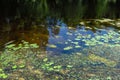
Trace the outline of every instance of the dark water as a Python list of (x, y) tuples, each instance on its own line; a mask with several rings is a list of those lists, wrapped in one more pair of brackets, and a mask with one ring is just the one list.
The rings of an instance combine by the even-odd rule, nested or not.
[(26, 18), (39, 19), (45, 19), (45, 17), (50, 16), (58, 18), (62, 18), (67, 21), (71, 21), (76, 22), (77, 20), (87, 18), (85, 19), (92, 18), (120, 18), (120, 1), (118, 0), (65, 0), (67, 1), (61, 0), (51, 0), (53, 1), (45, 0), (33, 0), (29, 1), (19, 0), (1, 0), (0, 3), (0, 15), (1, 19), (9, 18), (11, 20), (22, 18)]

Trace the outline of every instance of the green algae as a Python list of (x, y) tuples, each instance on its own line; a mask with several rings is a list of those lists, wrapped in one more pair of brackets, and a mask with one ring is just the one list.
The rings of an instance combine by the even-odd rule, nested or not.
[(110, 67), (115, 67), (117, 64), (117, 62), (111, 60), (98, 56), (94, 54), (89, 54), (88, 58), (91, 60), (97, 62), (95, 61), (100, 62), (101, 62)]

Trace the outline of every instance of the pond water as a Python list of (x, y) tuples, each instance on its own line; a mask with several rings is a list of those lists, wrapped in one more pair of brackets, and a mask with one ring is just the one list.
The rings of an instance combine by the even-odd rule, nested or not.
[(0, 80), (120, 80), (120, 18), (120, 0), (62, 0), (7, 0), (0, 0)]
[[(40, 25), (34, 24), (30, 26), (32, 27), (28, 29), (22, 28), (14, 30), (14, 33), (11, 29), (10, 31), (4, 29), (8, 28), (1, 29), (1, 34), (0, 39), (1, 43), (1, 51), (0, 53), (1, 57), (0, 62), (1, 60), (0, 67), (1, 67), (0, 76), (1, 79), (5, 78), (8, 79), (15, 79), (20, 78), (28, 80), (31, 79), (40, 79), (49, 80), (53, 79), (58, 80), (58, 79), (75, 80), (75, 79), (80, 80), (84, 79), (87, 80), (94, 80), (98, 79), (103, 80), (113, 80), (111, 79), (119, 80), (120, 78), (119, 74), (120, 75), (119, 71), (120, 67), (120, 33), (119, 29), (120, 25), (120, 20), (118, 19), (116, 20), (108, 19), (103, 18), (103, 19), (84, 20), (80, 20), (79, 24), (72, 26), (67, 25), (66, 23), (59, 19), (54, 22), (54, 20), (52, 19), (47, 19), (47, 25)], [(9, 25), (6, 26), (14, 26), (13, 24)], [(40, 75), (38, 76), (33, 76), (35, 75)]]
[[(74, 26), (69, 26), (61, 20), (53, 21), (55, 20), (49, 19), (47, 21), (47, 25), (31, 25), (32, 29), (24, 30), (26, 29), (19, 29), (13, 32), (14, 31), (3, 31), (8, 27), (5, 27), (5, 29), (1, 30), (1, 44), (7, 45), (8, 44), (13, 43), (17, 43), (17, 44), (22, 40), (29, 41), (27, 42), (33, 43), (37, 43), (40, 47), (46, 51), (52, 52), (58, 54), (64, 53), (69, 54), (76, 52), (78, 52), (84, 49), (85, 48), (89, 48), (102, 45), (109, 45), (109, 47), (112, 47), (119, 46), (120, 40), (119, 35), (120, 37), (119, 30), (119, 20), (104, 19), (84, 20), (80, 21), (78, 25)], [(12, 27), (12, 25), (7, 26), (10, 27)]]
[[(116, 30), (110, 26), (104, 29), (99, 29), (99, 28), (94, 32), (91, 30), (93, 28), (89, 27), (90, 28), (92, 28), (90, 29), (86, 29), (86, 26), (82, 25), (78, 25), (75, 27), (70, 27), (65, 24), (66, 23), (62, 23), (59, 25), (55, 26), (51, 26), (48, 28), (49, 34), (48, 44), (46, 48), (47, 51), (53, 51), (53, 53), (69, 53), (67, 54), (81, 51), (81, 49), (88, 48), (95, 46), (98, 46), (106, 44), (110, 44), (110, 48), (111, 47), (115, 45), (120, 46), (118, 45), (120, 42), (119, 38), (120, 34), (116, 31), (118, 30)], [(57, 30), (58, 32), (55, 31)]]

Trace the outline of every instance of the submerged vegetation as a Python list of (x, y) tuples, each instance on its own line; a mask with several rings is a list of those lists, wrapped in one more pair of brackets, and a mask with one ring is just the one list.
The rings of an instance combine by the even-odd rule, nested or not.
[[(97, 30), (95, 32), (91, 31), (91, 29), (90, 28), (86, 28), (86, 22), (82, 22), (85, 24), (81, 24), (76, 27), (78, 28), (66, 27), (64, 22), (61, 23), (65, 25), (63, 26), (57, 26), (57, 28), (59, 28), (61, 32), (60, 32), (56, 35), (50, 35), (51, 33), (49, 32), (49, 41), (46, 45), (46, 51), (43, 51), (38, 44), (29, 42), (23, 40), (18, 43), (18, 42), (11, 41), (5, 44), (4, 47), (3, 51), (1, 51), (0, 56), (0, 79), (24, 79), (22, 80), (31, 79), (40, 79), (49, 80), (53, 79), (57, 80), (59, 79), (64, 80), (64, 79), (68, 80), (81, 79), (93, 80), (98, 79), (106, 80), (106, 79), (110, 80), (115, 79), (115, 80), (120, 79), (119, 75), (120, 75), (118, 71), (120, 66), (119, 60), (120, 60), (119, 56), (120, 56), (119, 52), (120, 52), (119, 48), (120, 38), (119, 40), (120, 33), (119, 35), (119, 30), (112, 28), (109, 27), (105, 29), (94, 28)], [(106, 19), (102, 20), (98, 20), (103, 23), (103, 22), (110, 21)], [(52, 28), (48, 28), (49, 30)]]
[(65, 0), (67, 1), (61, 0), (1, 0), (0, 3), (0, 61), (0, 80), (120, 80), (120, 18), (120, 13), (119, 8), (120, 0)]

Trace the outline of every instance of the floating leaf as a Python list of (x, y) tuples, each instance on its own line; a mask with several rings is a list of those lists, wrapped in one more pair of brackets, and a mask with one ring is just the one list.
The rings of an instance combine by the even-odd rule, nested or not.
[(72, 68), (74, 66), (70, 65), (67, 65), (67, 68)]
[(49, 65), (53, 65), (55, 63), (53, 62), (49, 62)]
[(49, 71), (53, 71), (54, 69), (50, 67), (51, 68), (46, 69)]
[(56, 48), (57, 46), (53, 44), (48, 44), (47, 46), (51, 48)]
[(56, 65), (58, 66), (55, 66), (53, 67), (59, 69), (63, 67), (60, 65)]
[(65, 33), (68, 35), (72, 35), (73, 34), (69, 32)]
[(69, 50), (73, 48), (74, 47), (69, 46), (67, 47), (65, 47), (64, 50)]
[(1, 74), (0, 72), (0, 78), (6, 79), (8, 76), (4, 73)]
[(48, 58), (46, 58), (42, 60), (45, 62), (48, 61)]
[(25, 66), (26, 65), (23, 64), (19, 65), (19, 68), (24, 68)]
[(6, 48), (11, 48), (15, 47), (15, 44), (9, 44), (11, 45), (7, 45)]
[(11, 69), (16, 69), (17, 67), (17, 65), (15, 65), (11, 67), (13, 68)]
[(35, 44), (30, 44), (30, 47), (37, 48), (39, 48), (39, 45)]
[(78, 45), (76, 46), (74, 47), (76, 48), (80, 48), (82, 47)]
[(76, 42), (77, 41), (81, 40), (79, 38), (75, 38)]
[(76, 45), (78, 45), (78, 42), (70, 42)]
[(68, 44), (68, 42), (65, 42), (65, 44)]

